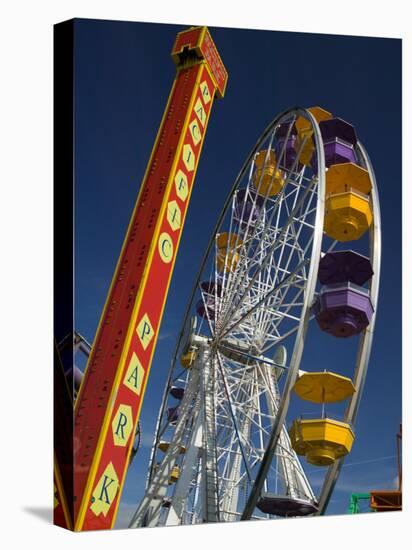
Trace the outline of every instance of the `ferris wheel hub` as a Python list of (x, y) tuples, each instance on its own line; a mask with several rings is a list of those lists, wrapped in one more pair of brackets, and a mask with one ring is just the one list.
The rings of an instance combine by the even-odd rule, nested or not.
[(217, 348), (226, 358), (237, 363), (247, 366), (259, 364), (265, 364), (273, 367), (276, 377), (279, 378), (285, 367), (278, 364), (271, 359), (259, 354), (257, 350), (247, 346), (243, 350), (240, 342), (236, 342), (234, 343), (227, 340), (223, 340), (218, 344)]

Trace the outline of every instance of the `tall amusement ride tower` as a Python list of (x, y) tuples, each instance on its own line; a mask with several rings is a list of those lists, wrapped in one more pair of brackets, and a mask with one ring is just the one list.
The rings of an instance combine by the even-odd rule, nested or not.
[(227, 74), (209, 32), (206, 27), (198, 27), (179, 33), (172, 49), (172, 56), (177, 68), (177, 73), (146, 170), (97, 330), (85, 373), (75, 405), (74, 432), (74, 522), (75, 530), (110, 529), (114, 524), (131, 452), (134, 435), (142, 404), (165, 302), (198, 164), (215, 96), (223, 97), (227, 81)]

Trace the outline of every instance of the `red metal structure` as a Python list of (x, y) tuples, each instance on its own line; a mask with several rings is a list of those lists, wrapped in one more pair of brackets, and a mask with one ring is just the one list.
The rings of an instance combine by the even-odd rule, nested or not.
[(402, 431), (402, 425), (400, 425), (400, 430), (397, 436), (397, 449), (398, 471), (398, 490), (381, 490), (371, 491), (370, 496), (370, 505), (371, 509), (378, 512), (393, 511), (397, 511), (402, 510), (402, 474), (401, 453)]
[(54, 494), (53, 517), (54, 524), (68, 529), (72, 529), (72, 509), (71, 504), (73, 499), (70, 490), (73, 484), (72, 473), (72, 467), (73, 445), (70, 427), (72, 423), (73, 411), (73, 404), (68, 384), (65, 375), (60, 355), (56, 342), (54, 345), (54, 413), (55, 423), (54, 438), (55, 442), (54, 449)]
[(83, 380), (75, 406), (74, 431), (74, 506), (75, 530), (110, 529), (114, 524), (129, 460), (136, 426), (139, 417), (166, 298), (188, 205), (214, 98), (223, 97), (227, 81), (227, 73), (206, 27), (198, 27), (179, 33), (172, 50), (172, 57), (177, 66), (177, 73), (143, 180), (100, 320)]

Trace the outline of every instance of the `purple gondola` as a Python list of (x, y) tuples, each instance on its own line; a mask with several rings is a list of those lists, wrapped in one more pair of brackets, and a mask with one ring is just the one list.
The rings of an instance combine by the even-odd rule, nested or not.
[(328, 142), (333, 140), (337, 138), (353, 146), (357, 145), (357, 137), (356, 132), (354, 126), (350, 124), (342, 119), (337, 117), (326, 120), (320, 121), (319, 126), (322, 136), (324, 142)]
[(212, 281), (205, 281), (200, 284), (201, 288), (204, 292), (213, 296), (217, 295), (219, 297), (221, 294), (222, 287), (220, 283), (216, 283)]
[(171, 507), (172, 500), (171, 497), (164, 497), (162, 501), (162, 507), (168, 509)]
[(280, 124), (276, 131), (276, 138), (285, 140), (287, 136), (296, 136), (297, 132), (296, 127), (294, 123), (292, 124), (289, 122), (285, 122)]
[[(294, 124), (291, 127), (290, 123), (282, 123), (279, 127), (276, 133), (276, 137), (278, 138), (275, 149), (276, 155), (279, 160), (280, 168), (290, 170), (294, 167), (295, 170), (300, 170), (302, 166), (300, 162), (299, 162), (294, 166), (297, 154), (296, 150), (297, 146), (297, 140), (298, 140), (296, 128)], [(285, 140), (288, 135), (288, 138), (285, 146)]]
[(340, 118), (332, 118), (332, 119), (321, 121), (319, 125), (324, 144), (325, 160), (326, 167), (335, 164), (349, 162), (357, 163), (357, 159), (355, 151), (355, 147), (357, 142), (357, 138), (355, 130), (353, 126)]
[(220, 283), (216, 283), (212, 281), (205, 281), (200, 284), (200, 286), (204, 297), (197, 302), (195, 307), (197, 312), (199, 316), (206, 319), (208, 315), (210, 319), (213, 320), (215, 312), (215, 296), (221, 297), (222, 287)]
[(373, 275), (373, 270), (369, 258), (350, 250), (344, 251), (329, 252), (320, 260), (318, 276), (319, 282), (323, 285), (329, 285), (338, 283), (351, 282), (360, 286), (367, 282)]
[(235, 201), (234, 210), (234, 216), (243, 230), (249, 222), (252, 227), (259, 217), (260, 209), (263, 203), (263, 197), (249, 190), (243, 188), (238, 190)]
[(184, 388), (176, 386), (172, 386), (170, 390), (170, 394), (176, 399), (180, 400), (183, 398), (184, 394)]
[(285, 517), (293, 517), (310, 515), (316, 513), (318, 510), (317, 506), (312, 502), (302, 499), (285, 496), (269, 493), (263, 493), (257, 503), (257, 508), (261, 510), (263, 513)]
[(332, 285), (323, 287), (312, 309), (313, 312), (321, 329), (337, 337), (349, 337), (358, 334), (367, 327), (370, 322), (374, 310), (367, 290), (351, 283)]
[(337, 164), (347, 162), (357, 163), (357, 158), (353, 146), (341, 141), (338, 138), (333, 141), (324, 144), (325, 158), (325, 166), (328, 167), (334, 164)]
[(198, 315), (206, 320), (209, 316), (210, 321), (214, 319), (215, 309), (215, 299), (211, 296), (206, 296), (205, 300), (201, 299), (197, 302), (195, 308)]
[(178, 413), (178, 407), (172, 407), (167, 409), (167, 416), (168, 422), (172, 424), (176, 422), (178, 419), (179, 414)]

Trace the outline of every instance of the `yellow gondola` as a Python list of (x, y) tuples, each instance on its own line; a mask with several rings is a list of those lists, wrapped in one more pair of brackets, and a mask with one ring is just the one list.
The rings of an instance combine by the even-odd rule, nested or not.
[[(158, 446), (158, 447), (162, 452), (166, 453), (170, 446), (170, 442), (166, 441), (161, 441)], [(182, 445), (179, 450), (180, 455), (181, 454), (183, 454), (187, 451), (186, 450), (185, 446)]]
[(168, 483), (169, 485), (174, 483), (177, 482), (180, 476), (180, 470), (179, 466), (174, 466), (172, 469), (169, 481)]
[[(312, 123), (306, 118), (302, 116), (298, 116), (295, 122), (295, 126), (299, 137), (302, 137), (309, 132), (311, 136), (313, 132)], [(324, 120), (328, 120), (333, 118), (333, 114), (318, 106), (316, 106), (307, 109), (314, 117), (318, 123)]]
[(341, 242), (344, 242), (358, 239), (367, 231), (371, 224), (372, 220), (372, 212), (369, 197), (355, 190), (351, 190), (347, 192), (329, 195), (326, 200), (326, 205), (324, 227), (325, 232), (328, 236)]
[[(294, 146), (297, 153), (301, 148), (302, 142), (306, 139), (299, 157), (300, 162), (305, 165), (309, 165), (311, 161), (315, 148), (312, 138), (313, 134), (313, 129), (310, 121), (302, 116), (296, 118), (295, 125), (298, 138)], [(333, 118), (333, 114), (317, 106), (307, 109), (314, 117), (318, 123), (324, 120), (327, 120)]]
[(280, 169), (276, 169), (276, 157), (274, 151), (261, 150), (255, 158), (255, 163), (256, 169), (253, 175), (252, 181), (255, 188), (261, 196), (275, 197), (282, 189), (285, 183), (285, 174)]
[(370, 193), (372, 185), (369, 173), (367, 170), (351, 162), (335, 164), (330, 166), (326, 173), (326, 191), (327, 195), (334, 193), (341, 193), (349, 191), (350, 188), (354, 189), (366, 195)]
[(318, 466), (328, 466), (334, 463), (334, 461), (344, 456), (350, 452), (354, 441), (354, 434), (351, 428), (348, 424), (328, 418), (323, 419), (307, 420), (295, 420), (289, 432), (292, 446), (298, 455), (305, 456), (308, 463)]
[(220, 234), (217, 238), (217, 245), (218, 249), (217, 258), (217, 268), (219, 272), (223, 272), (234, 271), (239, 260), (239, 256), (238, 252), (243, 243), (242, 239), (235, 233), (225, 233)]
[(195, 360), (197, 355), (197, 351), (189, 351), (181, 356), (180, 360), (181, 366), (187, 369), (191, 368)]
[[(255, 164), (256, 168), (261, 169), (262, 169), (265, 164), (265, 160), (266, 160), (266, 164), (275, 164), (276, 162), (276, 156), (274, 151), (272, 150), (269, 151), (269, 153), (267, 149), (259, 151), (255, 158)], [(267, 156), (267, 161), (266, 159)]]
[(224, 272), (234, 271), (239, 261), (239, 253), (229, 250), (226, 254), (224, 251), (219, 251), (217, 257), (217, 268), (219, 272)]
[(221, 249), (231, 248), (238, 249), (242, 245), (243, 241), (236, 233), (231, 233), (225, 232), (218, 235), (216, 242), (218, 248)]

